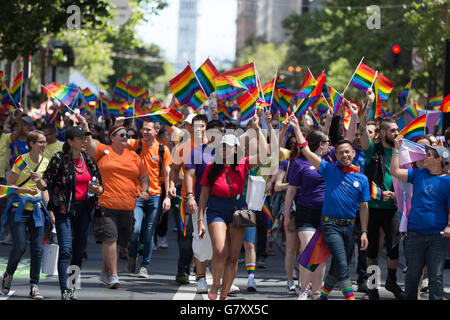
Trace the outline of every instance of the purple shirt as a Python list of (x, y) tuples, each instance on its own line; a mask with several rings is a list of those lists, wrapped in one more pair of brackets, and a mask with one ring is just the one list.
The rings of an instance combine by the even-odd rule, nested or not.
[(316, 210), (321, 210), (324, 201), (325, 183), (324, 178), (320, 175), (315, 167), (311, 165), (306, 158), (301, 157), (292, 162), (291, 165), (288, 176), (288, 185), (300, 187), (295, 198), (295, 203), (298, 205)]
[(206, 144), (201, 145), (203, 146), (198, 146), (193, 149), (190, 156), (188, 163), (186, 163), (186, 169), (195, 169), (195, 184), (194, 188), (195, 198), (196, 202), (198, 203), (201, 191), (201, 186), (200, 182), (201, 182), (204, 171), (208, 163), (212, 162), (214, 158), (215, 154), (215, 148), (210, 147)]

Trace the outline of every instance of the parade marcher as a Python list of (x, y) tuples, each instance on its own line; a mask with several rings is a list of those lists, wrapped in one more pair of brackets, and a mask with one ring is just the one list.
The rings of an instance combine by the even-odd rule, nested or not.
[(355, 150), (350, 142), (346, 140), (339, 141), (336, 146), (336, 156), (338, 163), (335, 165), (322, 159), (310, 150), (308, 144), (300, 130), (295, 115), (290, 115), (291, 122), (294, 128), (299, 147), (307, 160), (315, 167), (325, 180), (325, 190), (321, 221), (321, 230), (323, 238), (330, 251), (332, 259), (330, 269), (324, 281), (320, 299), (327, 299), (329, 294), (337, 283), (347, 300), (354, 300), (353, 288), (349, 276), (348, 260), (354, 247), (353, 225), (356, 214), (359, 208), (362, 228), (361, 241), (361, 249), (366, 249), (368, 243), (367, 239), (368, 205), (370, 194), (367, 177), (360, 173), (359, 168), (351, 164), (355, 155)]
[(36, 185), (35, 180), (37, 176), (42, 176), (46, 169), (49, 162), (43, 155), (46, 145), (46, 141), (44, 133), (36, 130), (27, 134), (27, 142), (30, 152), (24, 154), (15, 162), (8, 180), (7, 184), (20, 187), (11, 197), (5, 210), (5, 213), (2, 218), (2, 229), (8, 224), (11, 231), (13, 242), (13, 246), (8, 259), (8, 264), (2, 280), (2, 293), (8, 294), (14, 274), (16, 270), (20, 260), (25, 252), (27, 243), (26, 234), (26, 228), (30, 235), (30, 249), (31, 253), (30, 272), (30, 298), (42, 300), (44, 298), (40, 293), (38, 289), (41, 268), (42, 252), (42, 242), (44, 233), (44, 229), (48, 224), (49, 219), (46, 204), (48, 201), (48, 195), (47, 191), (40, 192)]
[(222, 278), (222, 290), (220, 296), (222, 300), (227, 299), (229, 291), (235, 276), (237, 269), (239, 254), (242, 247), (245, 229), (232, 226), (232, 219), (235, 208), (242, 209), (245, 205), (245, 200), (242, 194), (244, 190), (245, 182), (248, 171), (259, 165), (260, 159), (259, 153), (266, 155), (268, 147), (259, 127), (259, 119), (256, 114), (252, 120), (260, 142), (262, 142), (262, 150), (258, 150), (257, 154), (243, 158), (241, 155), (239, 139), (234, 135), (226, 134), (217, 148), (214, 161), (207, 166), (203, 175), (201, 183), (202, 187), (198, 207), (198, 231), (201, 239), (205, 234), (205, 226), (203, 220), (206, 211), (208, 227), (213, 249), (213, 256), (211, 261), (213, 277), (213, 283), (208, 294), (211, 300), (217, 299), (217, 294)]
[(34, 127), (32, 119), (26, 114), (21, 114), (21, 116), (17, 118), (17, 128), (19, 132), (19, 136), (9, 145), (9, 149), (11, 156), (11, 163), (14, 163), (18, 156), (26, 153), (30, 151), (27, 141), (27, 134), (33, 131), (33, 127)]
[(40, 190), (48, 190), (50, 196), (48, 207), (50, 215), (54, 219), (59, 247), (58, 266), (58, 274), (62, 300), (77, 300), (74, 289), (70, 290), (67, 283), (69, 265), (77, 265), (80, 269), (87, 244), (92, 211), (100, 206), (97, 196), (103, 192), (102, 179), (97, 165), (93, 159), (86, 154), (87, 136), (91, 134), (78, 126), (66, 128), (65, 135), (66, 141), (61, 152), (57, 152), (52, 158), (42, 178), (37, 180), (37, 184)]
[[(97, 162), (103, 182), (104, 191), (99, 197), (102, 215), (94, 218), (99, 220), (97, 224), (98, 229), (93, 231), (97, 240), (102, 242), (103, 263), (100, 279), (108, 288), (115, 289), (119, 287), (120, 283), (117, 270), (117, 245), (127, 248), (133, 229), (134, 211), (138, 197), (144, 200), (148, 199), (149, 179), (144, 164), (139, 156), (135, 152), (128, 150), (128, 141), (126, 129), (122, 126), (116, 125), (109, 130), (109, 137), (112, 145), (106, 145), (92, 141), (91, 136), (87, 136), (87, 153)], [(81, 126), (84, 131), (88, 131), (89, 125), (84, 117), (77, 115)], [(142, 186), (142, 192), (138, 194), (138, 185)]]
[(64, 142), (57, 140), (58, 133), (54, 124), (45, 125), (42, 129), (45, 135), (47, 140), (47, 144), (46, 148), (44, 152), (44, 157), (45, 157), (50, 161), (53, 156), (58, 152), (62, 151), (63, 146)]
[(450, 234), (450, 177), (445, 173), (443, 168), (450, 163), (450, 148), (426, 145), (426, 156), (421, 169), (403, 169), (399, 167), (399, 150), (404, 136), (396, 136), (391, 163), (391, 174), (400, 180), (413, 184), (413, 194), (411, 202), (411, 209), (408, 216), (406, 251), (408, 259), (408, 268), (405, 281), (405, 299), (416, 300), (418, 296), (418, 285), (425, 265), (427, 270), (429, 282), (430, 300), (443, 300), (443, 272)]

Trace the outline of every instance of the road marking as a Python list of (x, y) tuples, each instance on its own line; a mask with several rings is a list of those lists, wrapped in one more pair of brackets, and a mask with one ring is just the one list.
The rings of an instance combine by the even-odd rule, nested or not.
[(5, 296), (6, 295), (0, 296), (0, 300), (7, 300), (10, 296), (14, 294), (15, 292), (16, 291), (12, 290)]
[(192, 281), (196, 282), (195, 281), (195, 277), (190, 275), (189, 280), (190, 280), (190, 284), (186, 285), (180, 285), (177, 290), (176, 294), (173, 296), (172, 300), (194, 300), (197, 293), (196, 292), (197, 288), (195, 284), (193, 286)]

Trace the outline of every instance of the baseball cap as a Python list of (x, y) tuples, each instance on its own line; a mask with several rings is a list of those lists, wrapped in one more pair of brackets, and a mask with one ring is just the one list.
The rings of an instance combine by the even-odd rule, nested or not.
[(426, 145), (425, 148), (426, 150), (431, 149), (435, 151), (438, 155), (438, 157), (442, 158), (442, 163), (443, 167), (444, 167), (449, 164), (450, 164), (450, 149), (442, 146), (434, 146)]
[(226, 144), (231, 147), (235, 146), (236, 144), (239, 148), (240, 147), (240, 143), (238, 138), (235, 135), (231, 134), (226, 134), (222, 137), (221, 144)]
[(65, 138), (67, 139), (71, 139), (71, 140), (75, 137), (77, 137), (91, 135), (91, 133), (90, 132), (86, 132), (79, 126), (75, 126), (68, 128), (65, 133)]
[(192, 122), (194, 118), (194, 117), (198, 114), (192, 113), (190, 114), (186, 117), (185, 122), (189, 122), (187, 123), (192, 124)]

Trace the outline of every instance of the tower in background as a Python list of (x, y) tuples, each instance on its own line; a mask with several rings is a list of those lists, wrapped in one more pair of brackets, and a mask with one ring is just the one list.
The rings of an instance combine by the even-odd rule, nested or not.
[(189, 61), (192, 67), (195, 68), (196, 62), (197, 28), (198, 12), (198, 0), (180, 0), (178, 18), (178, 31), (177, 48), (176, 65), (175, 63), (176, 72), (181, 72), (186, 66), (187, 61)]

